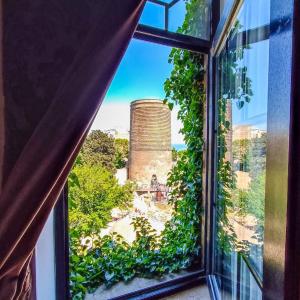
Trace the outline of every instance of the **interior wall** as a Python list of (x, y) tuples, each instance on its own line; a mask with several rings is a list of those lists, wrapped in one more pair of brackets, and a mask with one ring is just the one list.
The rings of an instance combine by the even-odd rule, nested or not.
[(44, 227), (37, 243), (36, 250), (36, 288), (37, 300), (55, 300), (55, 253), (54, 226), (54, 215), (52, 210)]

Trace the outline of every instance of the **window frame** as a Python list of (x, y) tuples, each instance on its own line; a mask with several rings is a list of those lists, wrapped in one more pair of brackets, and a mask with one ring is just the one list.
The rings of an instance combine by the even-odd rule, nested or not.
[[(68, 215), (68, 190), (66, 185), (59, 198), (55, 208), (54, 220), (55, 234), (55, 253), (56, 275), (56, 300), (69, 299), (70, 295), (69, 280), (69, 250)], [(205, 55), (207, 64), (211, 41), (198, 38), (155, 28), (153, 27), (139, 24), (136, 29), (132, 38), (167, 46), (198, 52)], [(201, 266), (198, 271), (193, 272), (175, 279), (169, 280), (165, 282), (112, 298), (109, 300), (146, 299), (155, 299), (173, 294), (193, 287), (197, 285), (206, 283), (206, 268), (205, 259), (202, 259)], [(206, 244), (206, 216), (203, 216), (201, 247), (205, 254)], [(211, 7), (219, 11), (219, 0), (214, 0)], [(218, 15), (215, 13), (212, 14), (212, 25), (213, 25)], [(207, 200), (202, 199), (205, 206)], [(156, 0), (147, 0), (151, 2), (156, 2)], [(203, 178), (207, 178), (206, 173)], [(174, 0), (175, 3), (180, 0)], [(215, 28), (212, 26), (212, 30)]]
[[(298, 299), (300, 295), (299, 289), (300, 277), (300, 272), (297, 268), (295, 262), (300, 263), (299, 253), (300, 249), (300, 221), (300, 190), (299, 186), (300, 178), (300, 163), (299, 158), (300, 144), (299, 140), (300, 126), (296, 116), (300, 116), (300, 105), (296, 101), (300, 96), (296, 83), (300, 78), (299, 58), (295, 53), (300, 50), (300, 6), (299, 1), (288, 0), (284, 1), (276, 0), (271, 0), (269, 48), (268, 108), (267, 119), (268, 124), (266, 182), (265, 233), (264, 244), (263, 275), (262, 290), (264, 299)], [(215, 90), (218, 84), (216, 80), (216, 59), (218, 51), (225, 40), (230, 25), (237, 14), (243, 2), (242, 0), (227, 0), (223, 13), (212, 41), (212, 45), (209, 63), (209, 88), (210, 92), (208, 100), (208, 129), (209, 149), (207, 154), (209, 158), (207, 200), (209, 204), (206, 212), (209, 223), (207, 231), (207, 249), (208, 257), (206, 262), (207, 270), (207, 279), (212, 299), (221, 299), (215, 275), (213, 274), (215, 261), (214, 255), (215, 251), (215, 216), (216, 144), (215, 135), (217, 126), (215, 96)], [(275, 189), (274, 185), (280, 180), (280, 187)], [(259, 278), (255, 278), (258, 284)], [(251, 272), (255, 276), (255, 272)]]

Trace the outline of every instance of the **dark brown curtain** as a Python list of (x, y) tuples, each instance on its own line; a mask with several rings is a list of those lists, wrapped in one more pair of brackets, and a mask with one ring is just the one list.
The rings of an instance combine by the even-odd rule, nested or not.
[(31, 282), (30, 264), (34, 247), (47, 218), (65, 182), (70, 169), (110, 83), (116, 69), (132, 36), (144, 4), (142, 0), (2, 0), (1, 6), (2, 16), (1, 70), (0, 117), (1, 192), (0, 207), (0, 300), (25, 299), (30, 298)]

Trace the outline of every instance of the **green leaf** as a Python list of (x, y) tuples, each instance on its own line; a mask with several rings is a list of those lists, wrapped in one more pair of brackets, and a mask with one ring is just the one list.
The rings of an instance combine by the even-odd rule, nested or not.
[(170, 110), (172, 110), (174, 106), (174, 104), (172, 103), (168, 103), (168, 106)]

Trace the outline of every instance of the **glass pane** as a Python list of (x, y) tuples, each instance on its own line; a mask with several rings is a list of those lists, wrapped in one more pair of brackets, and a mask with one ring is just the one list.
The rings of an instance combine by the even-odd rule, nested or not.
[(215, 264), (215, 273), (221, 297), (224, 300), (229, 300), (237, 298), (237, 252), (231, 252), (229, 253), (222, 253), (222, 255), (216, 255)]
[(179, 27), (181, 27), (184, 21), (186, 13), (186, 6), (184, 1), (178, 1), (176, 4), (169, 9), (169, 30), (175, 32), (177, 31)]
[(161, 5), (150, 2), (147, 1), (140, 19), (140, 24), (151, 26), (156, 28), (163, 29), (165, 28), (165, 9), (163, 5)]
[(204, 39), (209, 39), (210, 31), (210, 0), (200, 0), (192, 1), (180, 0), (169, 8), (169, 31), (176, 32), (184, 33), (184, 34)]
[[(234, 288), (229, 288), (239, 282), (242, 289), (245, 279), (241, 272), (237, 272), (237, 260), (232, 259), (239, 252), (244, 253), (258, 274), (262, 277), (263, 248), (264, 232), (265, 174), (266, 166), (267, 114), (268, 84), (268, 65), (269, 43), (268, 39), (269, 1), (262, 0), (254, 1), (246, 0), (241, 8), (235, 21), (234, 21), (223, 48), (217, 58), (217, 108), (218, 112), (217, 159), (217, 235), (216, 259), (218, 268), (216, 269), (224, 299), (236, 299), (236, 292)], [(261, 299), (256, 295), (250, 298), (243, 299)]]
[(160, 4), (154, 3), (149, 0), (146, 4), (139, 23), (145, 25), (161, 29), (165, 29), (171, 32), (177, 32), (182, 34), (204, 39), (210, 39), (210, 18), (211, 0), (187, 0), (163, 1)]
[(262, 292), (259, 287), (253, 276), (249, 270), (246, 264), (242, 258), (241, 260), (241, 266), (240, 270), (241, 274), (241, 278), (240, 283), (241, 281), (240, 290), (240, 299), (243, 300), (258, 300), (262, 299)]

